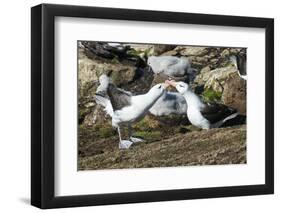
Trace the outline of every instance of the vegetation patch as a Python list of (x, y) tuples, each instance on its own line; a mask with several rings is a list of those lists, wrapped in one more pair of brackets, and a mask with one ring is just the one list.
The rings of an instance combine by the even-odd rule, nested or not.
[(221, 92), (217, 92), (215, 91), (210, 88), (208, 89), (207, 89), (203, 92), (202, 96), (204, 100), (204, 101), (209, 102), (216, 102), (221, 100), (222, 93)]
[(152, 132), (146, 131), (138, 131), (134, 133), (134, 136), (137, 137), (143, 138), (144, 140), (149, 141), (157, 141), (162, 139), (162, 133), (159, 131), (150, 131)]
[(138, 131), (150, 131), (151, 129), (155, 129), (161, 126), (158, 125), (160, 125), (158, 121), (155, 119), (151, 118), (148, 116), (146, 116), (146, 117), (134, 125), (133, 126), (134, 129)]
[(115, 130), (111, 127), (103, 127), (101, 128), (100, 128), (98, 132), (97, 131), (98, 136), (102, 138), (106, 138), (111, 137), (115, 135)]

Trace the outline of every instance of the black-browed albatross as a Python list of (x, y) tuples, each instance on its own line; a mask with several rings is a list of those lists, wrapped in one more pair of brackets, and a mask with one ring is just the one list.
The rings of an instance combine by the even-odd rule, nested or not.
[[(146, 115), (149, 110), (158, 99), (163, 95), (165, 90), (168, 85), (164, 83), (158, 84), (152, 87), (146, 94), (138, 95), (132, 95), (131, 93), (116, 87), (116, 86), (111, 83), (109, 77), (103, 74), (99, 79), (100, 85), (97, 90), (95, 97), (96, 102), (104, 107), (105, 111), (111, 116), (112, 120), (112, 126), (117, 128), (119, 137), (119, 149), (128, 149), (133, 143), (137, 143), (142, 141), (141, 139), (132, 137), (131, 124), (139, 121)], [(130, 140), (122, 140), (121, 135), (120, 126), (128, 126)]]
[(238, 74), (242, 79), (247, 80), (246, 65), (246, 55), (244, 54), (240, 54), (239, 56), (239, 53), (236, 57), (236, 55), (231, 55), (229, 58), (230, 60), (237, 70)]
[(189, 120), (193, 125), (203, 129), (217, 128), (219, 127), (228, 120), (235, 118), (238, 114), (236, 110), (232, 108), (226, 106), (222, 104), (214, 103), (204, 103), (191, 89), (187, 83), (181, 82), (176, 82), (172, 80), (168, 80), (164, 82), (176, 88), (179, 93), (185, 98), (188, 106), (187, 109), (187, 115)]

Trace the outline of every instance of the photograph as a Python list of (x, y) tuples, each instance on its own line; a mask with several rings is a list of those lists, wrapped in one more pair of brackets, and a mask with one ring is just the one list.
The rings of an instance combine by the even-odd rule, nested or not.
[[(26, 60), (30, 66), (31, 75), (27, 75), (29, 82), (30, 101), (30, 147), (28, 154), (31, 158), (29, 167), (30, 189), (30, 205), (43, 209), (128, 204), (151, 202), (163, 205), (159, 202), (201, 199), (203, 203), (210, 199), (246, 196), (240, 199), (243, 204), (248, 198), (246, 211), (256, 205), (256, 200), (271, 196), (275, 193), (274, 180), (274, 142), (275, 134), (274, 87), (274, 18), (267, 18), (248, 9), (246, 13), (227, 11), (222, 15), (210, 4), (200, 11), (191, 8), (178, 10), (172, 7), (161, 8), (150, 5), (146, 8), (133, 8), (126, 4), (113, 6), (48, 4), (42, 3), (31, 7), (31, 30), (28, 34), (31, 38), (31, 61)], [(20, 103), (17, 97), (6, 92), (8, 96)], [(224, 204), (220, 209), (224, 210), (232, 204)], [(245, 204), (243, 208), (231, 210), (245, 211)]]
[(241, 164), (247, 164), (247, 129), (246, 125), (247, 73), (246, 64), (247, 48), (241, 47), (230, 47), (198, 46), (171, 44), (151, 44), (98, 41), (85, 41), (79, 40), (77, 44), (78, 99), (78, 171), (89, 170), (166, 167), (212, 165)]

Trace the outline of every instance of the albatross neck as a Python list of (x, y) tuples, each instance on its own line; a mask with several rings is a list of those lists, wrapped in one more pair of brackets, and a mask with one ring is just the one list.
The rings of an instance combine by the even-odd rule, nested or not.
[(162, 96), (164, 92), (163, 92), (159, 94), (158, 94), (154, 92), (150, 91), (147, 93), (142, 95), (138, 95), (138, 100), (139, 98), (140, 102), (139, 106), (146, 108), (148, 108), (152, 107), (157, 100)]
[(191, 90), (189, 88), (183, 95), (188, 105), (188, 106), (192, 106), (197, 107), (204, 105), (203, 104), (202, 100)]

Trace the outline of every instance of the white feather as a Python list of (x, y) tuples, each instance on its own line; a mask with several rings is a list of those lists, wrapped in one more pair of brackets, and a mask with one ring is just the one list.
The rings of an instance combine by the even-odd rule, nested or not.
[(103, 109), (108, 115), (112, 117), (113, 115), (113, 108), (111, 104), (109, 99), (106, 98), (99, 95), (95, 95), (95, 97), (94, 95), (96, 103), (104, 107)]
[(103, 74), (99, 77), (99, 82), (100, 84), (97, 89), (96, 92), (97, 93), (104, 91), (106, 91), (110, 82), (110, 79), (107, 75)]
[(184, 57), (166, 56), (152, 56), (148, 58), (148, 63), (151, 68), (152, 68), (153, 72), (157, 74), (162, 72), (167, 75), (177, 77), (183, 76), (189, 72), (190, 70), (191, 72), (191, 66), (189, 61), (188, 58)]
[(150, 109), (149, 112), (154, 115), (157, 116), (161, 116), (173, 114), (183, 115), (186, 114), (187, 110), (187, 104), (184, 97), (178, 93), (172, 92), (165, 92), (155, 103)]

